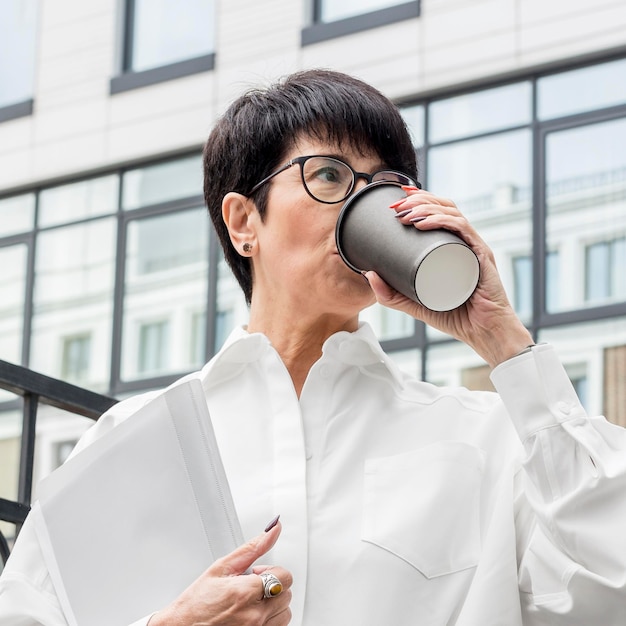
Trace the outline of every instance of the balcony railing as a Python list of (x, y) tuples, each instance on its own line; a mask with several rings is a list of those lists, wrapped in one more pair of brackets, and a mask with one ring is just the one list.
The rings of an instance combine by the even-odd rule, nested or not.
[[(30, 509), (33, 484), (33, 472), (38, 408), (42, 404), (48, 405), (96, 420), (102, 413), (115, 404), (117, 400), (35, 372), (26, 368), (0, 360), (0, 388), (22, 397), (22, 424), (20, 449), (17, 500), (0, 499), (0, 520), (16, 525), (16, 537)], [(0, 559), (5, 563), (10, 551), (8, 542), (0, 530)]]

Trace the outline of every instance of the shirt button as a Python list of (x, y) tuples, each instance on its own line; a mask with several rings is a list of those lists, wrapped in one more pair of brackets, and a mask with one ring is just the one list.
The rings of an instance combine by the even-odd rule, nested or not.
[(327, 364), (323, 364), (320, 368), (320, 377), (324, 379), (329, 379), (332, 375), (332, 366), (331, 366)]
[(565, 402), (562, 401), (557, 404), (557, 408), (561, 413), (565, 415), (569, 415), (571, 412), (572, 407), (569, 403)]

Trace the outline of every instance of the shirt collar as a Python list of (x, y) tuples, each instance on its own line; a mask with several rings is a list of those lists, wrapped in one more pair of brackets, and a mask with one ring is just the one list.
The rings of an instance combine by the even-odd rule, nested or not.
[[(334, 334), (325, 341), (322, 350), (323, 358), (363, 368), (376, 375), (390, 377), (396, 382), (400, 382), (402, 375), (395, 363), (383, 351), (370, 324), (361, 321), (357, 330), (353, 332), (341, 331)], [(246, 365), (260, 360), (267, 351), (273, 349), (268, 338), (260, 333), (248, 333), (245, 327), (238, 327), (233, 330), (216, 356), (202, 369), (201, 378), (206, 389), (240, 372)]]

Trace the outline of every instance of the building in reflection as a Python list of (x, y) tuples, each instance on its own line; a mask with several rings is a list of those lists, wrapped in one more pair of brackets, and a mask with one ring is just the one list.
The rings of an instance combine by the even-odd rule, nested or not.
[[(456, 201), (493, 249), (511, 300), (537, 340), (555, 343), (588, 410), (626, 426), (626, 46), (626, 5), (605, 0), (577, 8), (564, 0), (546, 2), (427, 0), (406, 2), (335, 0), (248, 2), (104, 0), (98, 2), (7, 0), (0, 23), (0, 41), (11, 47), (12, 66), (0, 68), (0, 358), (119, 398), (163, 385), (200, 366), (217, 350), (232, 327), (246, 322), (246, 304), (219, 252), (202, 201), (201, 146), (215, 119), (241, 90), (300, 68), (328, 66), (364, 77), (398, 102), (413, 134), (423, 186)], [(398, 313), (375, 306), (364, 314), (401, 368), (437, 384), (489, 388), (488, 369), (468, 348)], [(43, 408), (37, 440), (36, 479), (61, 463), (90, 421)], [(15, 497), (20, 428), (18, 400), (0, 391), (0, 497)]]

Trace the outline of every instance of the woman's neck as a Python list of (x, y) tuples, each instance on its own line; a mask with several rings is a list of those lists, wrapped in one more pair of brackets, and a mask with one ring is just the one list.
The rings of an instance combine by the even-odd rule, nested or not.
[(260, 332), (267, 336), (283, 362), (289, 373), (298, 397), (299, 397), (309, 372), (314, 363), (321, 357), (323, 343), (332, 335), (340, 331), (355, 331), (358, 327), (358, 317), (347, 318), (331, 315), (315, 316), (311, 315), (295, 316), (290, 312), (286, 315), (281, 315), (280, 311), (273, 310), (269, 311), (255, 305), (254, 298), (250, 310), (250, 320), (248, 326), (248, 332)]

